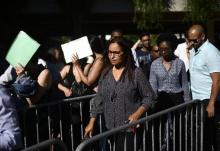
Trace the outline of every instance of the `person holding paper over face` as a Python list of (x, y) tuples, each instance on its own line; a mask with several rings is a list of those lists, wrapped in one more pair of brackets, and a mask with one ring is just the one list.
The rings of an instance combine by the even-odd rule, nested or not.
[[(1, 79), (0, 83), (6, 85), (10, 84), (19, 80), (19, 78), (24, 76), (24, 75), (29, 78), (36, 81), (37, 85), (36, 89), (36, 93), (31, 95), (31, 96), (26, 97), (22, 97), (29, 103), (27, 104), (31, 105), (39, 102), (49, 89), (51, 87), (52, 77), (50, 71), (41, 65), (38, 64), (38, 50), (40, 46), (40, 44), (24, 32), (20, 31), (13, 42), (6, 56), (6, 60), (10, 63), (10, 65), (3, 75), (2, 74), (0, 79)], [(9, 79), (6, 78), (9, 77)]]
[(21, 63), (20, 65), (19, 63), (16, 67), (15, 65), (15, 70), (17, 74), (17, 79), (22, 76), (26, 75), (30, 77), (32, 80), (36, 80), (37, 84), (36, 91), (36, 93), (28, 97), (26, 97), (26, 99), (29, 105), (32, 105), (37, 103), (45, 97), (48, 93), (51, 87), (52, 83), (52, 75), (50, 71), (42, 65), (41, 64), (37, 64), (38, 59), (37, 56), (38, 54), (36, 53), (32, 58), (30, 62), (28, 63), (26, 67), (22, 67)]
[(97, 92), (97, 83), (102, 71), (103, 67), (104, 67), (103, 58), (103, 50), (100, 39), (97, 37), (92, 35), (90, 36), (89, 37), (89, 41), (91, 48), (93, 52), (93, 56), (88, 56), (87, 59), (87, 64), (83, 72), (79, 65), (78, 59), (79, 61), (78, 55), (74, 55), (72, 56), (73, 62), (74, 65), (77, 70), (80, 77), (81, 81), (89, 87), (93, 89), (95, 93), (96, 92)]
[[(103, 50), (101, 46), (100, 39), (97, 38), (99, 37), (91, 36), (90, 36), (87, 44), (85, 43), (83, 48), (81, 48), (78, 43), (77, 45), (79, 46), (78, 49), (73, 51), (78, 53), (76, 54), (78, 55), (71, 55), (74, 53), (68, 54), (72, 56), (71, 60), (72, 62), (71, 64), (67, 64), (60, 72), (61, 80), (68, 81), (69, 84), (64, 84), (67, 82), (61, 83), (61, 81), (58, 85), (58, 88), (62, 91), (63, 91), (66, 97), (83, 95), (83, 92), (78, 92), (80, 91), (84, 91), (83, 89), (85, 84), (89, 86), (90, 86), (96, 82), (100, 74), (103, 66), (104, 65), (102, 59), (102, 52)], [(83, 60), (80, 56), (82, 52), (81, 51), (86, 51), (87, 47), (85, 47), (88, 43), (90, 49), (94, 52), (94, 59), (92, 55), (87, 55), (89, 56), (83, 59), (87, 59), (86, 64), (87, 65), (82, 65)], [(63, 48), (64, 56), (67, 54), (65, 47), (62, 45), (61, 47)], [(68, 62), (68, 58), (65, 58), (66, 62)], [(82, 49), (80, 52), (79, 49)], [(63, 79), (67, 78), (67, 80)], [(84, 69), (81, 68), (83, 67)], [(72, 76), (72, 81), (71, 79)]]
[(68, 64), (64, 66), (64, 67), (60, 72), (60, 77), (58, 85), (58, 89), (64, 93), (65, 97), (76, 96), (80, 96), (82, 92), (81, 93), (82, 86), (80, 85), (81, 79), (79, 76), (78, 72), (75, 67), (72, 63), (72, 55), (74, 54), (78, 54), (79, 58), (83, 60), (80, 62), (81, 66), (85, 67), (86, 73), (90, 67), (88, 65), (86, 68), (84, 62), (84, 61), (82, 58), (92, 55), (92, 51), (88, 41), (88, 38), (85, 36), (67, 43), (61, 45), (66, 63)]
[(59, 81), (57, 85), (57, 87), (60, 91), (64, 93), (65, 97), (70, 97), (76, 95), (76, 91), (72, 88), (73, 83), (77, 83), (77, 84), (81, 82), (81, 80), (76, 69), (75, 68), (72, 63), (69, 63), (67, 64), (61, 69), (60, 74)]

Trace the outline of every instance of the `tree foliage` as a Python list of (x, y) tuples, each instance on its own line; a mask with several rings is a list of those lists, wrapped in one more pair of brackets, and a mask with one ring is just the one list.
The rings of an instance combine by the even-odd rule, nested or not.
[[(133, 0), (134, 6), (134, 20), (137, 24), (137, 28), (140, 29), (156, 29), (162, 26), (160, 23), (162, 17), (162, 13), (168, 11), (171, 6), (172, 8), (173, 0)], [(213, 12), (216, 12), (218, 9), (218, 0), (186, 0), (186, 3), (184, 20), (188, 22), (205, 22), (208, 20), (213, 19)]]
[(140, 29), (152, 29), (159, 28), (161, 25), (159, 21), (160, 21), (161, 17), (163, 11), (167, 11), (171, 5), (172, 4), (172, 0), (133, 0), (134, 4), (134, 11), (135, 15), (134, 16), (134, 22), (138, 23), (137, 24), (137, 28)]
[(218, 7), (217, 3), (219, 2), (216, 0), (187, 0), (186, 10), (186, 14), (184, 19), (187, 21), (192, 22), (205, 22), (212, 19), (213, 15), (214, 12), (217, 11)]

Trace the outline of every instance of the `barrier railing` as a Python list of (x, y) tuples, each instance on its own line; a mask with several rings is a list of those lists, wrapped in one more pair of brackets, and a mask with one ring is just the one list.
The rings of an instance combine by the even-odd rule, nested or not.
[[(107, 147), (111, 150), (117, 150), (117, 146), (114, 136), (120, 133), (127, 133), (130, 127), (137, 125), (142, 125), (137, 129), (142, 129), (141, 134), (141, 146), (142, 150), (150, 150), (154, 151), (167, 149), (167, 150), (179, 148), (178, 150), (194, 151), (202, 150), (203, 130), (202, 132), (203, 126), (203, 115), (203, 105), (197, 101), (193, 101), (185, 103), (151, 115), (134, 122), (122, 126), (102, 133), (102, 118), (100, 117), (97, 125), (99, 129), (97, 133), (101, 133), (89, 139), (82, 142), (84, 134), (84, 128), (88, 121), (84, 121), (84, 119), (89, 117), (89, 108), (87, 107), (84, 111), (85, 103), (89, 103), (89, 100), (96, 95), (87, 95), (89, 96), (76, 97), (39, 105), (26, 108), (20, 112), (22, 125), (22, 129), (24, 137), (24, 148), (25, 148), (49, 139), (58, 139), (66, 143), (68, 149), (73, 151), (77, 148), (78, 151), (82, 150), (86, 147), (89, 146), (91, 150), (101, 150), (105, 151)], [(136, 150), (140, 148), (137, 134), (136, 132), (132, 134), (134, 136), (132, 148)], [(127, 141), (125, 136), (123, 150), (127, 150)], [(75, 115), (75, 109), (77, 110), (78, 118), (72, 119)], [(99, 143), (94, 145), (95, 141)], [(84, 116), (86, 112), (87, 117)]]
[[(140, 149), (144, 151), (146, 150), (151, 151), (162, 151), (166, 150), (168, 151), (172, 150), (187, 151), (203, 151), (203, 115), (204, 117), (203, 108), (203, 104), (199, 101), (191, 101), (182, 104), (162, 111), (143, 118), (131, 123), (127, 124), (121, 126), (94, 136), (84, 141), (77, 147), (76, 151), (82, 151), (89, 148), (90, 150), (106, 150), (106, 148), (112, 151), (125, 150), (123, 151), (132, 150), (136, 151)], [(141, 135), (137, 135), (137, 131), (133, 133), (127, 131), (132, 127), (136, 127), (137, 125), (141, 125), (140, 128), (142, 127)], [(127, 137), (130, 133), (132, 137)], [(142, 140), (138, 140), (139, 136)], [(133, 138), (132, 141), (131, 143), (131, 138)], [(121, 138), (118, 136), (123, 136)]]
[(83, 138), (84, 134), (84, 126), (88, 123), (89, 115), (89, 100), (95, 96), (95, 95), (90, 95), (84, 96), (65, 99), (48, 103), (41, 104), (33, 106), (19, 110), (20, 123), (23, 135), (24, 149), (35, 144), (38, 144), (43, 141), (50, 139), (58, 139), (62, 141), (67, 145), (68, 149), (73, 151), (80, 143)]
[(56, 145), (59, 146), (60, 150), (64, 151), (68, 151), (66, 146), (61, 140), (55, 139), (51, 139), (53, 140), (47, 140), (35, 145), (29, 147), (22, 150), (20, 151), (33, 151), (41, 149), (44, 149), (52, 145)]

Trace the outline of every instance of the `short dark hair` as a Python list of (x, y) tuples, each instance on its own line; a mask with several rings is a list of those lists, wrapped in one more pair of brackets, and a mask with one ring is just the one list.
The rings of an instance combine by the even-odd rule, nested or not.
[(97, 53), (102, 54), (104, 49), (102, 43), (101, 44), (101, 39), (98, 37), (94, 35), (89, 35), (88, 38), (92, 51), (96, 52)]
[(116, 32), (121, 33), (123, 36), (123, 33), (121, 29), (114, 29), (114, 31), (113, 29), (111, 33)]
[(142, 39), (142, 37), (147, 36), (151, 37), (150, 36), (150, 33), (146, 32), (142, 32), (139, 36), (139, 39)]
[(162, 42), (168, 42), (170, 45), (173, 51), (174, 50), (177, 48), (178, 42), (177, 38), (174, 34), (168, 33), (163, 33), (159, 35), (157, 39), (157, 45), (160, 46), (158, 45)]

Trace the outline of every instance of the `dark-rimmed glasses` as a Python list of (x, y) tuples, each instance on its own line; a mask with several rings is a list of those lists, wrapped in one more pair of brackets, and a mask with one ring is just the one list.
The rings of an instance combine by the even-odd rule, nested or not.
[(120, 52), (116, 52), (108, 51), (108, 56), (111, 57), (114, 55), (115, 57), (119, 57), (123, 54)]

